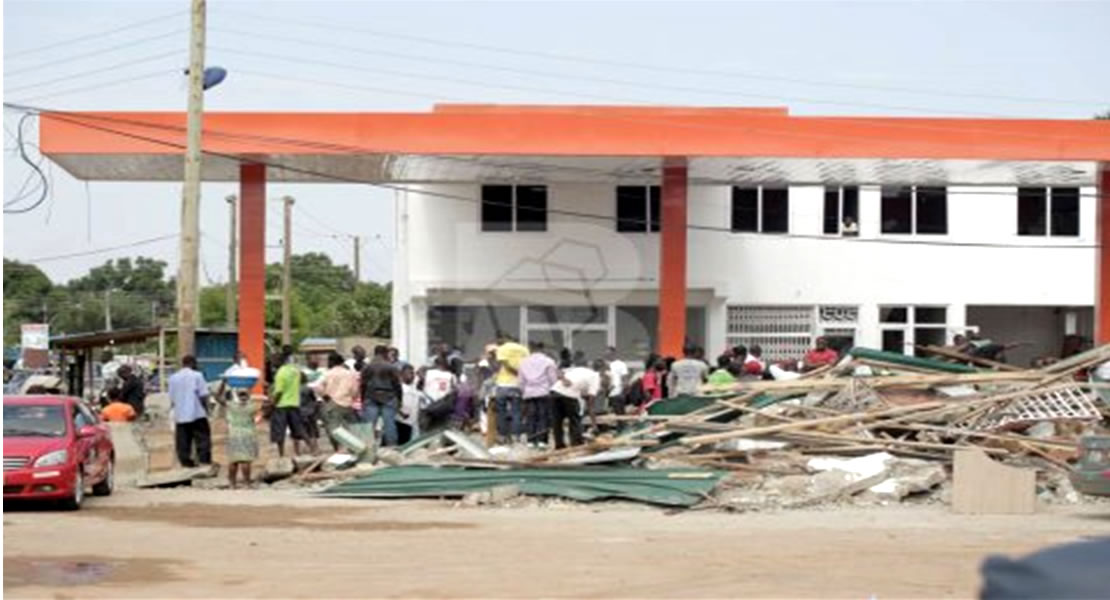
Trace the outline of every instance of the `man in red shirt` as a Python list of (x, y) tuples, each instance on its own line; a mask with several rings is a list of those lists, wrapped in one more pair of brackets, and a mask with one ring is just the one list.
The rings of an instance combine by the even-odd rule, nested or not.
[(809, 371), (827, 365), (835, 364), (839, 358), (839, 354), (834, 350), (828, 347), (826, 338), (822, 336), (817, 338), (815, 344), (815, 349), (809, 351), (805, 354), (804, 361), (804, 370)]

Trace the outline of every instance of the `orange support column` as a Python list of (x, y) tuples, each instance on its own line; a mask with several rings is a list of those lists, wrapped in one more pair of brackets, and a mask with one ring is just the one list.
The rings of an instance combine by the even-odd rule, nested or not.
[(1097, 344), (1110, 344), (1110, 163), (1099, 163), (1096, 173), (1097, 195), (1096, 204), (1096, 298), (1095, 317), (1096, 325), (1095, 340)]
[(665, 356), (681, 357), (686, 335), (687, 241), (687, 166), (685, 158), (666, 158), (663, 164), (661, 199), (661, 232), (659, 270), (659, 320), (657, 326), (659, 353)]
[[(265, 238), (266, 216), (265, 197), (266, 169), (265, 165), (243, 163), (240, 167), (239, 270), (239, 285), (238, 346), (250, 365), (261, 370), (264, 366), (265, 356)], [(252, 392), (261, 394), (262, 388), (261, 381)]]

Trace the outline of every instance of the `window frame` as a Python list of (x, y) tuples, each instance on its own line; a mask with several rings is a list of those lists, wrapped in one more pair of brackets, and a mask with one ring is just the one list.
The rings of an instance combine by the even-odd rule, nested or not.
[[(543, 183), (482, 183), (479, 190), (479, 230), (483, 233), (544, 233), (549, 230), (550, 196), (550, 187)], [(487, 220), (485, 212), (487, 207), (492, 203), (486, 200), (486, 188), (499, 188), (506, 187), (510, 189), (509, 221), (507, 228), (491, 227), (490, 224), (501, 224), (507, 222)], [(521, 208), (519, 202), (519, 191), (521, 187), (543, 189), (543, 197), (542, 221), (523, 221), (530, 226), (521, 229)], [(525, 211), (541, 212), (526, 207)]]
[[(949, 202), (948, 185), (884, 185), (880, 186), (880, 235), (925, 236), (943, 236), (950, 235)], [(943, 231), (921, 231), (919, 215), (921, 203), (928, 198), (922, 198), (920, 194), (922, 188), (931, 192), (939, 191), (943, 198)], [(888, 231), (886, 225), (886, 200), (892, 197), (901, 201), (901, 194), (891, 197), (890, 190), (896, 190), (900, 192), (905, 189), (909, 189), (909, 226), (907, 231)]]
[[(791, 234), (790, 201), (790, 186), (786, 184), (760, 184), (758, 185), (734, 185), (730, 187), (730, 214), (729, 221), (731, 233), (750, 233), (774, 235), (787, 235)], [(767, 231), (766, 226), (765, 193), (767, 189), (783, 192), (785, 228), (780, 230)], [(736, 220), (738, 194), (742, 190), (755, 191), (755, 230), (737, 228), (737, 218)]]
[[(1057, 185), (1059, 186), (1018, 186), (1016, 191), (1015, 198), (1017, 209), (1016, 235), (1023, 237), (1044, 237), (1051, 238), (1056, 237), (1073, 238), (1080, 237), (1082, 226), (1082, 190), (1080, 186)], [(1023, 194), (1029, 192), (1039, 192), (1038, 196), (1043, 205), (1040, 209), (1043, 213), (1039, 226), (1040, 231), (1028, 232), (1023, 232), (1021, 202)], [(1058, 203), (1066, 200), (1075, 202), (1075, 231), (1071, 233), (1058, 233), (1058, 215), (1054, 211)]]
[[(878, 315), (880, 340), (889, 331), (896, 331), (901, 332), (903, 339), (903, 346), (901, 353), (908, 356), (916, 356), (917, 330), (939, 330), (943, 332), (945, 343), (947, 343), (949, 326), (948, 321), (950, 306), (938, 304), (880, 304), (877, 308), (879, 312)], [(943, 310), (943, 321), (939, 322), (919, 321), (917, 313), (918, 309)], [(902, 309), (905, 313), (905, 320), (900, 322), (883, 320), (883, 312), (892, 309)], [(906, 353), (907, 347), (911, 352)]]
[[(846, 215), (845, 205), (846, 201), (846, 192), (854, 189), (855, 197), (855, 209), (853, 217), (857, 228), (857, 236), (860, 223), (859, 217), (860, 185), (824, 185), (822, 231), (823, 235), (838, 236), (844, 236), (844, 219)], [(836, 211), (836, 231), (829, 231), (829, 210), (830, 193), (835, 193)]]
[[(645, 184), (643, 185), (618, 185), (614, 187), (615, 225), (615, 230), (619, 233), (659, 233), (661, 229), (662, 214), (661, 209), (662, 197), (661, 186), (654, 184)], [(621, 192), (622, 188), (643, 190), (643, 209), (644, 219), (633, 228), (621, 228), (633, 219), (622, 219), (620, 215), (621, 201)]]

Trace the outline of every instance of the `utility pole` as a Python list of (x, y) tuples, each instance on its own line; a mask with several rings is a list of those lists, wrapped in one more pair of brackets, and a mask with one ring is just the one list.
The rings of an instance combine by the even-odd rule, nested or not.
[(108, 331), (112, 330), (111, 313), (111, 289), (106, 289), (105, 292), (104, 306), (105, 308), (105, 330)]
[(230, 221), (229, 246), (228, 275), (226, 290), (226, 321), (228, 328), (235, 328), (237, 319), (237, 304), (236, 300), (237, 282), (237, 274), (236, 270), (238, 254), (237, 233), (237, 196), (230, 195), (225, 198), (229, 205)]
[(360, 267), (360, 236), (356, 235), (352, 236), (353, 242), (353, 249), (354, 253), (353, 258), (353, 263), (354, 273), (356, 284), (360, 279), (361, 270)]
[(291, 270), (292, 242), (291, 238), (293, 198), (286, 195), (283, 199), (283, 266), (282, 289), (282, 345), (291, 344)]
[(206, 0), (191, 0), (191, 21), (189, 79), (187, 123), (187, 147), (184, 159), (184, 175), (181, 218), (181, 236), (177, 295), (178, 315), (178, 357), (195, 354), (195, 336), (197, 320), (199, 248), (199, 200), (201, 169), (201, 136), (202, 128), (205, 58)]

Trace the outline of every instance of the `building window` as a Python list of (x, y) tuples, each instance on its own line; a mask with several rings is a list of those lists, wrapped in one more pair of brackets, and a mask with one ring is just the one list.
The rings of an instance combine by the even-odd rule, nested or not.
[(943, 346), (946, 342), (946, 321), (947, 311), (945, 306), (879, 306), (880, 327), (882, 334), (882, 350), (905, 354), (918, 355), (917, 346)]
[(882, 186), (881, 204), (882, 234), (947, 234), (947, 195), (946, 188), (942, 186)]
[(825, 187), (824, 214), (824, 233), (833, 235), (858, 236), (859, 187), (855, 186)]
[(1020, 187), (1018, 191), (1018, 235), (1041, 236), (1045, 235), (1058, 236), (1079, 236), (1079, 188), (1069, 187)]
[(483, 185), (481, 207), (482, 231), (547, 231), (547, 187), (540, 185)]
[(733, 186), (732, 191), (732, 219), (731, 228), (733, 232), (776, 233), (789, 233), (789, 187), (747, 187)]
[[(485, 345), (503, 333), (519, 339), (521, 334), (521, 306), (449, 306), (437, 305), (428, 307), (427, 316), (427, 337), (429, 348), (439, 343), (444, 343), (461, 351), (466, 360), (477, 360), (483, 357)], [(410, 357), (422, 361), (425, 357)]]
[(616, 191), (617, 232), (659, 232), (661, 223), (660, 216), (660, 206), (661, 190), (660, 186), (617, 186)]

